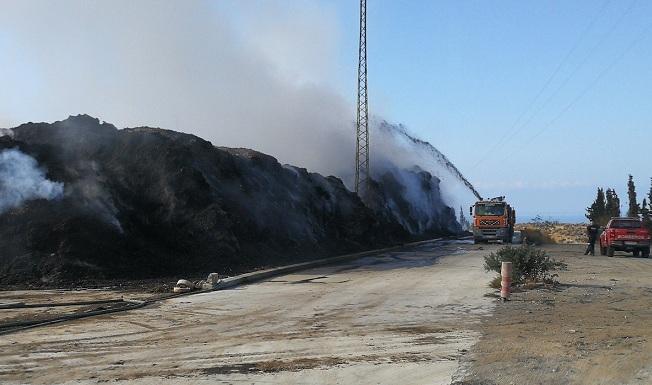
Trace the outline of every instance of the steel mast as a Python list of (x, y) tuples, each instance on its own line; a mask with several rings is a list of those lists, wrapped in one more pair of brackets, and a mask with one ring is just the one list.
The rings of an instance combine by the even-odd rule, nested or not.
[(360, 20), (359, 43), (359, 57), (357, 87), (357, 108), (356, 131), (356, 162), (355, 185), (355, 190), (358, 195), (363, 196), (367, 189), (370, 177), (369, 146), (368, 107), (367, 78), (367, 58), (366, 35), (366, 0), (360, 0)]

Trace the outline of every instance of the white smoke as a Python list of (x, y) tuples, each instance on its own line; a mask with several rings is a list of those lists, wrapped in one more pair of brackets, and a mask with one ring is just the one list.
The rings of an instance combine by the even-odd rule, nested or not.
[[(416, 166), (441, 180), (442, 199), (451, 207), (465, 206), (480, 196), (473, 186), (447, 157), (429, 142), (421, 140), (401, 125), (391, 124), (383, 120), (373, 119), (372, 130), (372, 174), (376, 177), (384, 172), (389, 171), (396, 173), (395, 168), (408, 170)], [(423, 204), (417, 199), (409, 199), (417, 207)]]
[[(192, 133), (221, 146), (250, 148), (275, 156), (283, 163), (293, 164), (326, 174), (336, 174), (352, 164), (354, 157), (352, 141), (354, 112), (353, 103), (347, 100), (332, 86), (337, 60), (337, 19), (334, 13), (314, 4), (298, 2), (289, 3), (188, 1), (164, 2), (149, 0), (134, 2), (129, 0), (97, 1), (67, 0), (47, 2), (5, 0), (0, 13), (0, 82), (6, 92), (0, 93), (0, 116), (16, 124), (32, 121), (54, 121), (84, 112), (121, 127), (152, 126)], [(21, 94), (20, 103), (10, 94)], [(6, 43), (2, 36), (12, 37)]]
[(82, 171), (82, 175), (73, 183), (69, 183), (66, 188), (65, 197), (74, 199), (78, 205), (93, 213), (107, 223), (115, 227), (121, 233), (123, 233), (123, 229), (117, 217), (118, 210), (115, 206), (111, 195), (103, 186), (104, 180), (100, 175), (98, 167), (95, 162), (88, 162), (83, 166), (76, 169)]
[(6, 128), (0, 128), (0, 137), (3, 136), (8, 136), (13, 138), (14, 137), (14, 133), (13, 130)]
[(409, 220), (398, 215), (396, 207), (390, 207), (394, 214), (395, 219), (406, 229), (413, 234), (422, 234), (433, 227), (438, 227), (437, 224), (443, 209), (445, 209), (441, 203), (440, 196), (436, 191), (431, 191), (429, 187), (438, 188), (437, 184), (432, 182), (424, 186), (425, 181), (419, 173), (423, 170), (419, 167), (414, 167), (411, 169), (399, 169), (395, 167), (388, 166), (383, 172), (391, 173), (396, 180), (405, 188), (401, 195), (405, 200), (411, 204), (409, 210)]
[[(355, 152), (353, 96), (344, 98), (342, 90), (354, 91), (356, 62), (345, 63), (349, 70), (341, 71), (342, 38), (357, 40), (357, 30), (342, 31), (336, 12), (329, 3), (237, 1), (180, 1), (174, 2), (113, 0), (109, 1), (64, 0), (55, 2), (4, 0), (0, 15), (0, 46), (5, 54), (0, 56), (0, 81), (11, 96), (20, 90), (21, 99), (0, 96), (0, 116), (11, 118), (16, 124), (28, 121), (52, 121), (80, 113), (93, 115), (122, 127), (148, 125), (192, 133), (221, 146), (250, 148), (275, 156), (283, 163), (289, 163), (327, 175), (337, 175), (352, 189)], [(431, 153), (408, 143), (399, 136), (380, 131), (375, 124), (371, 132), (372, 172), (382, 172), (389, 163), (405, 169), (417, 165), (440, 178), (450, 204), (457, 204), (455, 197), (461, 194), (469, 195), (454, 176)], [(2, 35), (12, 36), (3, 46)], [(346, 83), (337, 77), (347, 73)]]
[(63, 184), (46, 179), (44, 170), (40, 169), (36, 160), (32, 157), (16, 149), (8, 149), (0, 152), (0, 215), (7, 210), (18, 207), (28, 200), (41, 199), (45, 199), (50, 200), (62, 197), (63, 191)]

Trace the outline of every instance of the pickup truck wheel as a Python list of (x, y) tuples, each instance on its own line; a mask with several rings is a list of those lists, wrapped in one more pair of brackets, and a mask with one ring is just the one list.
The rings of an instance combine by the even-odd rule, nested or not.
[(638, 257), (640, 253), (638, 250), (634, 250), (636, 251), (633, 251), (633, 255), (634, 257)]
[(613, 257), (615, 251), (613, 247), (608, 247), (607, 252), (607, 256), (609, 257)]

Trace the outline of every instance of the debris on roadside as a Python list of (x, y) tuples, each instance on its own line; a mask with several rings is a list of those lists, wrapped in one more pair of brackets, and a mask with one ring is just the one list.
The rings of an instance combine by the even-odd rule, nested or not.
[(211, 290), (217, 288), (222, 281), (222, 279), (218, 273), (210, 273), (206, 279), (207, 280), (199, 280), (194, 282), (184, 279), (180, 279), (177, 283), (173, 289), (173, 293), (185, 293), (196, 290)]
[(203, 283), (203, 287), (201, 287), (205, 290), (211, 290), (217, 288), (222, 281), (219, 274), (217, 273), (210, 273), (207, 277), (206, 281)]
[(174, 294), (175, 293), (184, 293), (189, 292), (195, 289), (195, 284), (189, 281), (184, 279), (180, 279), (177, 283), (173, 289)]

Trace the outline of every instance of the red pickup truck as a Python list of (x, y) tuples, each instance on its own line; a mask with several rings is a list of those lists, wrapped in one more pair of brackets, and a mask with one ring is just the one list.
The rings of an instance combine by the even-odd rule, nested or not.
[(643, 225), (641, 220), (637, 218), (629, 218), (612, 218), (600, 236), (600, 250), (602, 255), (613, 256), (615, 251), (633, 252), (633, 256), (638, 256), (649, 257), (650, 251), (650, 233)]

